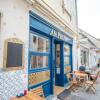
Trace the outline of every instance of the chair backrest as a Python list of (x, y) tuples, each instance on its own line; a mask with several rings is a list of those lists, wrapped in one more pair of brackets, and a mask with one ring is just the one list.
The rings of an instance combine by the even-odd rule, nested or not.
[(44, 93), (42, 87), (42, 86), (35, 88), (30, 90), (33, 94), (43, 97), (44, 97)]
[(99, 76), (100, 72), (100, 70), (99, 70), (96, 75), (96, 76), (93, 81), (94, 84)]

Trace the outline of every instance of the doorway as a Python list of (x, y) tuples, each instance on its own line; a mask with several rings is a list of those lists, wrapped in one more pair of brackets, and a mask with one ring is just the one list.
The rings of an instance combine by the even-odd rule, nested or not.
[(54, 61), (53, 66), (53, 82), (55, 86), (57, 83), (57, 74), (60, 74), (60, 62), (61, 64), (60, 59), (60, 44), (58, 43), (54, 43), (54, 47), (53, 54), (54, 52), (53, 57), (54, 55), (53, 59), (53, 63)]
[(63, 55), (63, 53), (62, 55), (63, 51), (62, 47), (63, 49), (62, 42), (62, 41), (55, 40), (54, 42), (53, 49), (53, 84), (57, 86), (61, 86), (62, 82), (61, 79), (63, 79), (62, 70), (63, 70), (62, 63), (63, 63), (61, 59), (62, 59)]

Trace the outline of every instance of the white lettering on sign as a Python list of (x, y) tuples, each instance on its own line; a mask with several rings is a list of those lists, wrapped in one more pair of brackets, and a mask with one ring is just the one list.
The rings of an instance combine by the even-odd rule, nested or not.
[(67, 37), (63, 34), (52, 29), (50, 33), (50, 35), (51, 35), (58, 38), (62, 40), (66, 40), (64, 39), (69, 38)]

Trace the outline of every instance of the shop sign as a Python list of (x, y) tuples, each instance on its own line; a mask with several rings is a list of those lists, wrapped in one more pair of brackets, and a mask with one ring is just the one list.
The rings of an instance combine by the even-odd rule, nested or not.
[(63, 34), (52, 29), (50, 33), (50, 35), (51, 35), (62, 40), (65, 40), (69, 38)]

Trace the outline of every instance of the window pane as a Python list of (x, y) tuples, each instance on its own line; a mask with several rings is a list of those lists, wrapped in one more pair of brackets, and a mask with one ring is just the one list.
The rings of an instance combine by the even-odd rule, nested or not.
[(56, 44), (56, 67), (60, 67), (60, 45), (58, 44)]
[(64, 57), (64, 65), (69, 64), (70, 64), (70, 60), (69, 57)]
[(49, 40), (46, 38), (38, 36), (39, 35), (30, 34), (30, 49), (31, 51), (42, 52), (48, 52), (49, 48)]
[(65, 44), (64, 47), (64, 55), (70, 55), (70, 47), (69, 46)]
[(38, 68), (37, 61), (37, 56), (32, 56), (31, 59), (31, 68)]
[(32, 56), (31, 59), (31, 68), (41, 68), (49, 66), (48, 65), (48, 56)]

